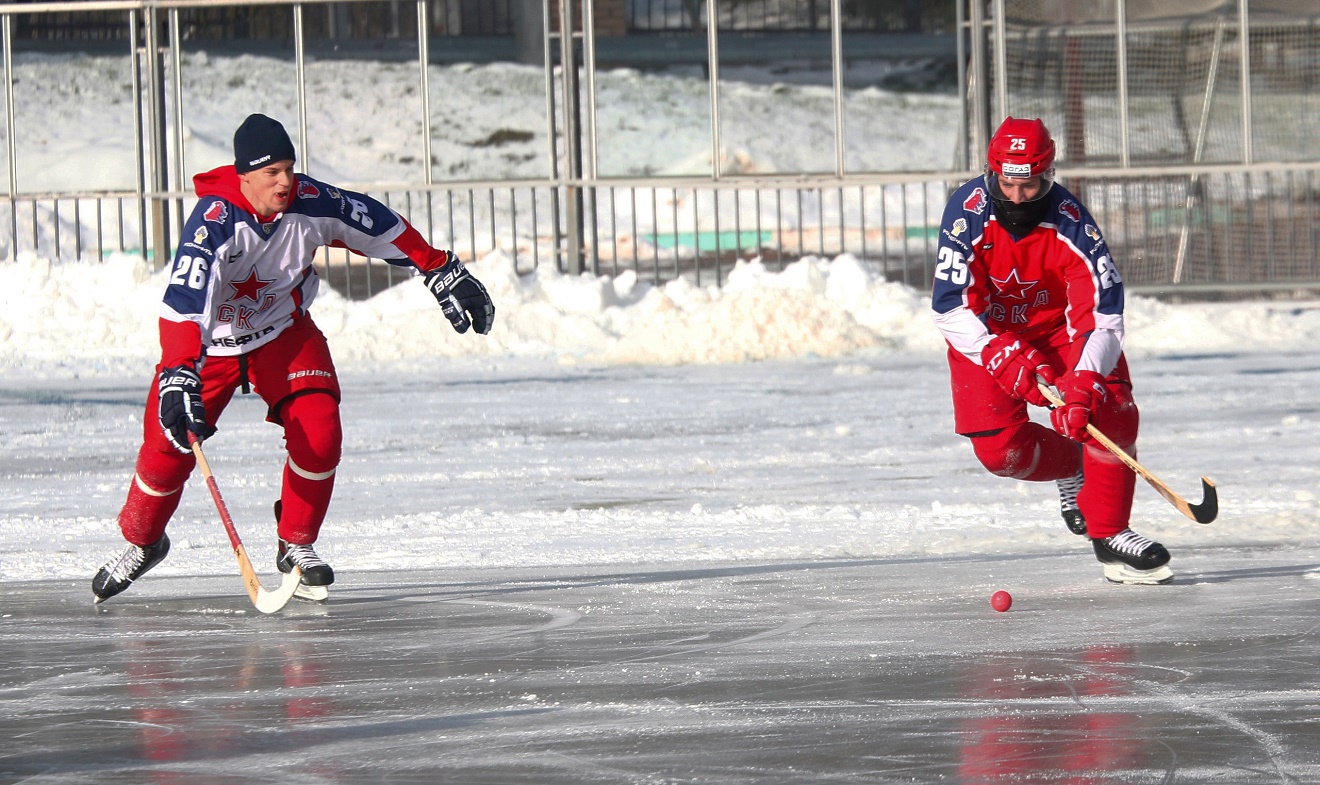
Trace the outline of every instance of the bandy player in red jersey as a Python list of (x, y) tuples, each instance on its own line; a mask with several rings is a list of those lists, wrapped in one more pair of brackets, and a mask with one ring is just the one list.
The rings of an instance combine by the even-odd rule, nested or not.
[(198, 201), (184, 228), (160, 311), (161, 362), (147, 400), (143, 441), (125, 503), (117, 519), (128, 547), (97, 571), (91, 586), (97, 603), (121, 592), (168, 555), (170, 542), (165, 530), (196, 462), (189, 437), (207, 438), (237, 389), (256, 392), (268, 406), (267, 420), (283, 427), (288, 454), (277, 508), (277, 568), (286, 573), (299, 566), (305, 586), (325, 587), (334, 582), (333, 570), (313, 550), (329, 505), (342, 444), (339, 384), (327, 342), (308, 312), (320, 285), (312, 260), (318, 248), (330, 244), (418, 269), (456, 332), (489, 333), (495, 309), (485, 289), (452, 252), (431, 247), (401, 215), (375, 199), (294, 173), (295, 149), (282, 124), (264, 115), (246, 117), (234, 135), (235, 162), (194, 177)]
[[(1123, 283), (1096, 222), (1078, 199), (1053, 180), (1055, 145), (1042, 120), (1007, 118), (989, 141), (987, 173), (960, 186), (944, 210), (931, 298), (935, 323), (947, 342), (956, 432), (969, 438), (977, 458), (992, 474), (1028, 481), (1056, 481), (1064, 520), (1074, 534), (1088, 535), (1108, 581), (1133, 584), (1161, 584), (1173, 580), (1166, 548), (1128, 528), (1137, 476), (1087, 434), (1087, 423), (1093, 424), (1134, 457), (1139, 418), (1124, 352)], [(1065, 404), (1051, 412), (1052, 429), (1029, 421), (1027, 405), (1048, 406), (1037, 386), (1037, 377), (1056, 387)]]

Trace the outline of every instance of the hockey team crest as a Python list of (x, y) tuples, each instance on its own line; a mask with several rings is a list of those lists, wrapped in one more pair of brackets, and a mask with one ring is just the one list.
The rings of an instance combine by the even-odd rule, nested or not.
[(986, 195), (984, 190), (978, 187), (971, 193), (963, 203), (963, 210), (979, 215), (984, 212), (986, 205)]
[(1059, 205), (1059, 212), (1076, 222), (1080, 222), (1080, 209), (1076, 202), (1070, 200), (1066, 200)]
[(227, 218), (227, 208), (224, 202), (217, 200), (204, 212), (203, 216), (204, 220), (217, 223), (223, 223)]
[(312, 199), (320, 196), (320, 191), (312, 183), (300, 180), (298, 184), (298, 189), (297, 194), (299, 199)]

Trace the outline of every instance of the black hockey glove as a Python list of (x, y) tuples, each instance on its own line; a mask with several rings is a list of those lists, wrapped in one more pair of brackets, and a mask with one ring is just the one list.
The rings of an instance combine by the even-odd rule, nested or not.
[(166, 436), (175, 449), (186, 455), (192, 452), (188, 436), (190, 431), (203, 440), (213, 434), (216, 430), (208, 425), (201, 396), (202, 388), (200, 377), (190, 364), (163, 368), (159, 378), (159, 417), (161, 426)]
[(425, 274), (425, 284), (438, 301), (444, 314), (458, 333), (465, 333), (471, 325), (478, 334), (487, 334), (492, 328), (495, 308), (484, 286), (468, 272), (462, 263), (451, 254), (451, 261), (442, 267)]

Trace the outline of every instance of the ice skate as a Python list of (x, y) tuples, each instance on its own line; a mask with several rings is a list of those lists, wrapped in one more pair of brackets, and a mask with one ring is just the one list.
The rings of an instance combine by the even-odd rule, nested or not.
[(161, 539), (152, 545), (142, 547), (130, 543), (120, 555), (110, 560), (99, 569), (92, 582), (92, 591), (95, 597), (95, 602), (99, 603), (125, 590), (137, 579), (163, 560), (169, 552), (170, 542), (167, 535), (162, 535)]
[[(282, 573), (289, 573), (295, 565), (301, 569), (302, 577), (300, 585), (293, 596), (303, 599), (320, 602), (328, 598), (328, 586), (334, 582), (334, 574), (332, 568), (316, 554), (311, 545), (295, 545), (288, 543), (281, 538), (278, 542), (276, 568)], [(282, 502), (278, 500), (274, 504), (274, 513), (277, 524), (281, 518)]]
[(1083, 473), (1080, 466), (1076, 474), (1068, 478), (1056, 480), (1056, 484), (1059, 492), (1061, 515), (1066, 525), (1071, 532), (1077, 535), (1085, 535), (1087, 531), (1086, 522), (1077, 504), (1077, 497), (1082, 487), (1083, 481)]
[(1149, 585), (1170, 583), (1174, 576), (1168, 564), (1171, 555), (1163, 545), (1139, 534), (1128, 528), (1110, 537), (1091, 539), (1097, 559), (1102, 563), (1105, 578), (1114, 583)]
[(328, 596), (328, 586), (335, 582), (332, 568), (316, 554), (311, 545), (297, 545), (278, 539), (277, 568), (283, 573), (289, 573), (295, 565), (302, 571), (302, 581), (293, 596), (314, 601), (324, 601)]

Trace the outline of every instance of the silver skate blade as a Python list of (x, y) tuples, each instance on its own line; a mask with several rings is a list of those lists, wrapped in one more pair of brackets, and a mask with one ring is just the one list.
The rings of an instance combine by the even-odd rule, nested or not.
[(1112, 583), (1132, 585), (1159, 585), (1171, 583), (1175, 576), (1167, 564), (1151, 570), (1140, 570), (1133, 568), (1128, 565), (1119, 563), (1120, 564), (1102, 564), (1105, 579)]
[(316, 602), (324, 602), (328, 597), (328, 587), (324, 586), (310, 586), (300, 582), (294, 593), (294, 597), (305, 600)]

